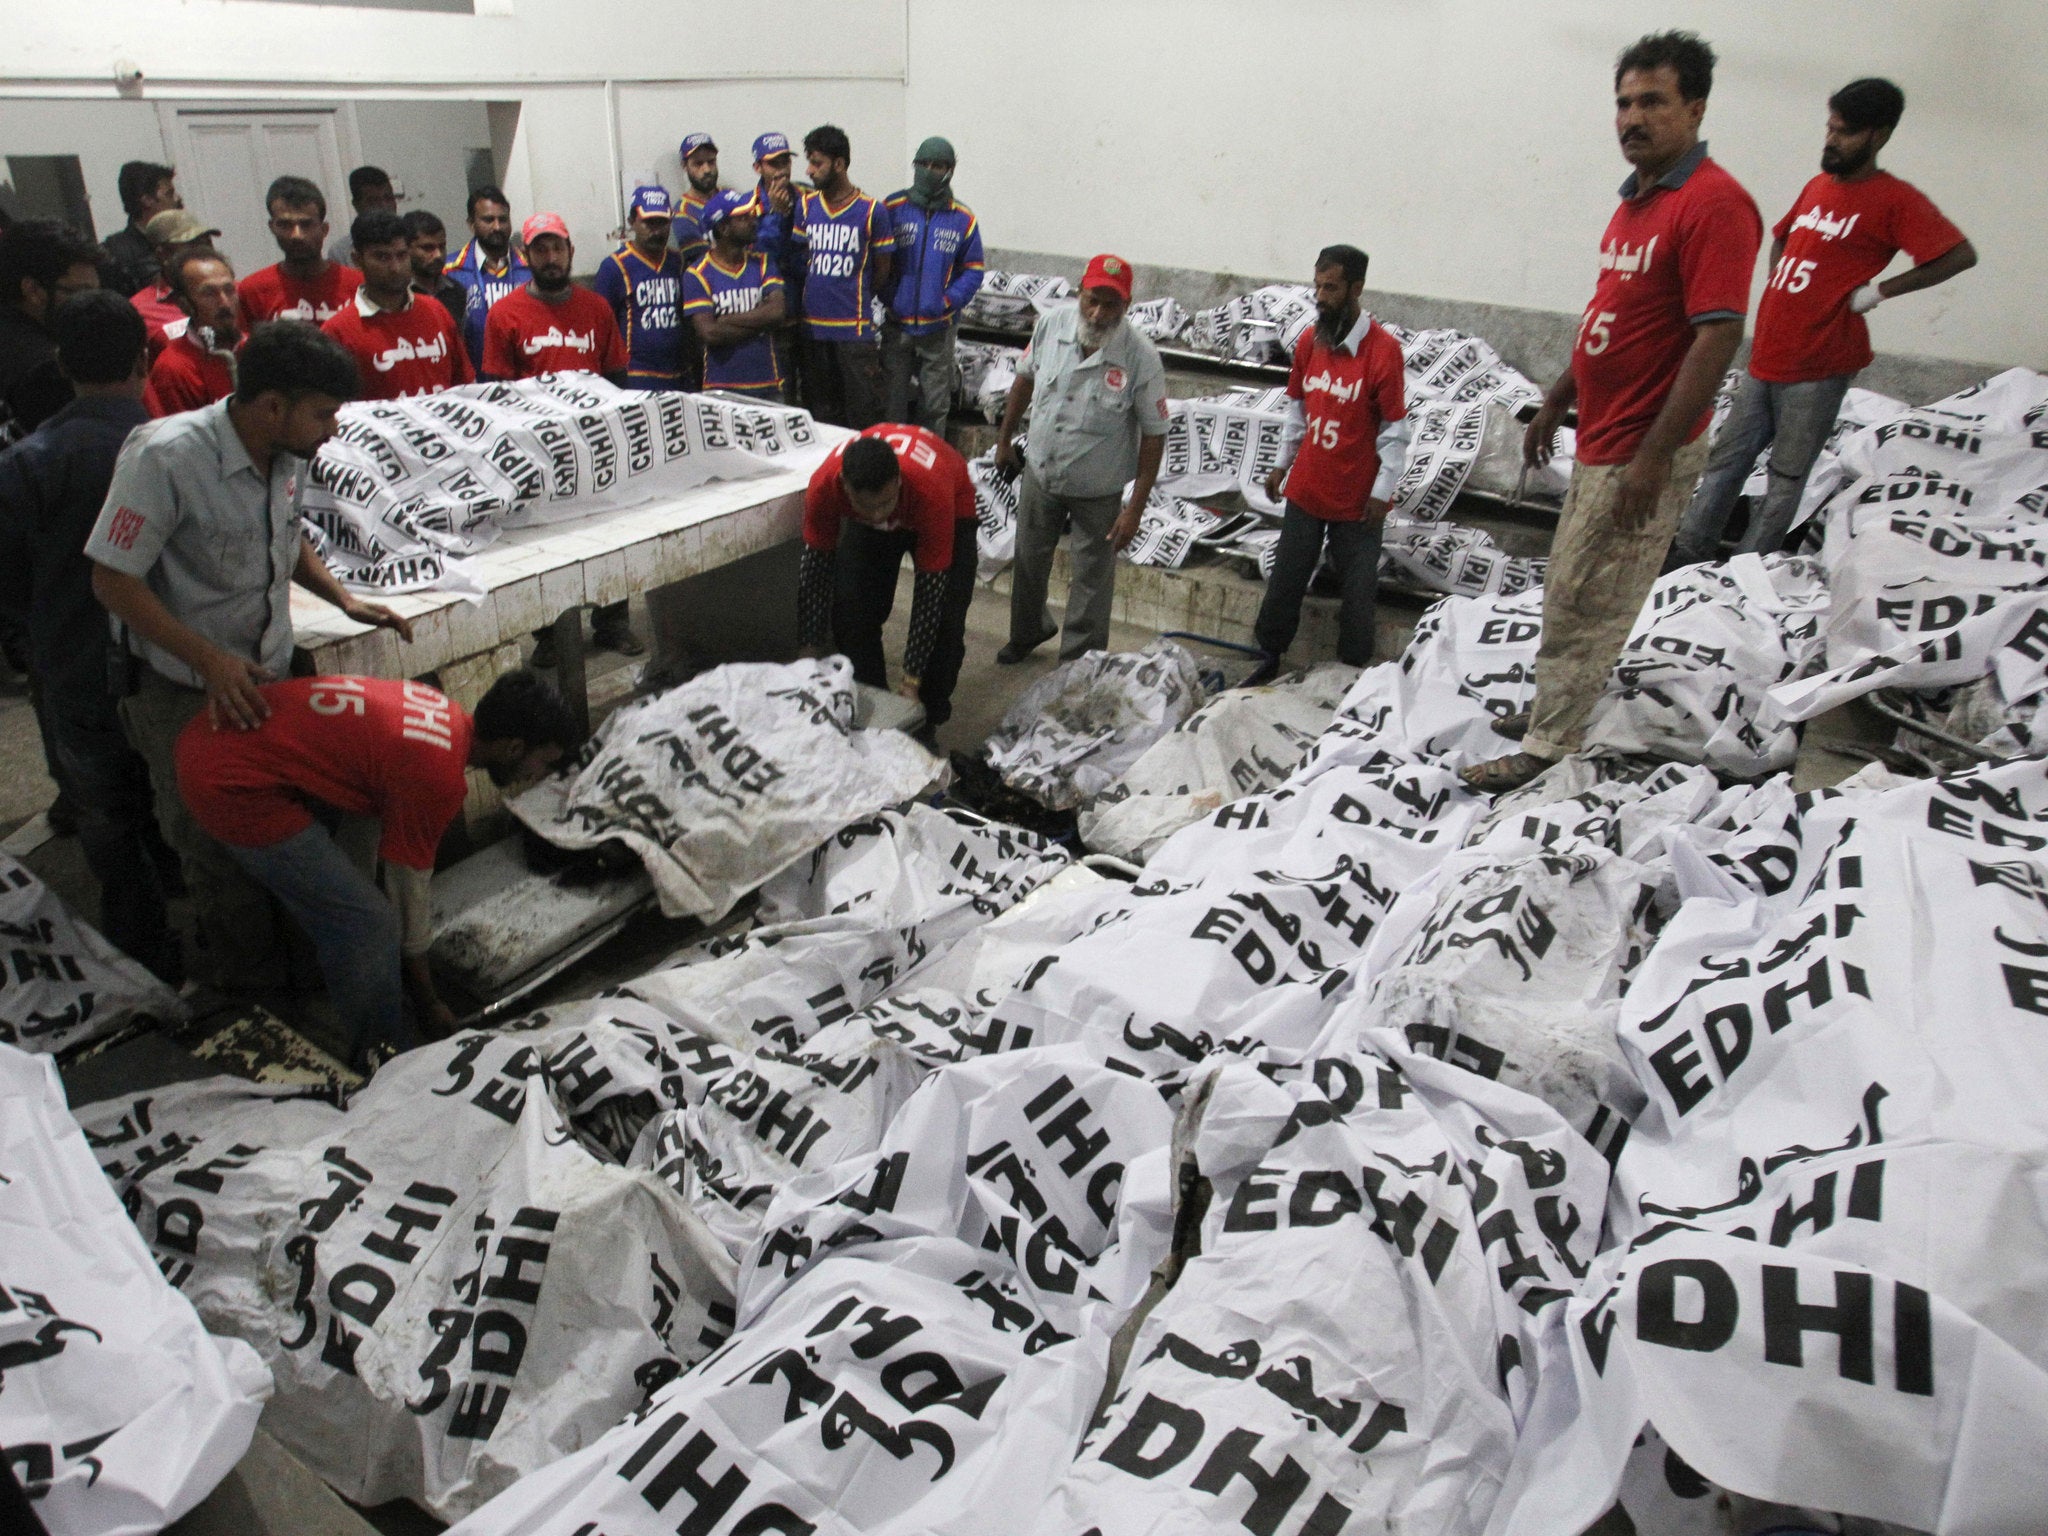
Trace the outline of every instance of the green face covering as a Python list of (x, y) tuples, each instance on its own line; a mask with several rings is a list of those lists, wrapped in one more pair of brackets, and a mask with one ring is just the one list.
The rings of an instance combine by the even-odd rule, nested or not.
[(950, 199), (950, 183), (956, 157), (952, 144), (942, 137), (932, 136), (920, 145), (914, 157), (916, 162), (911, 197), (919, 206), (928, 208), (944, 204)]

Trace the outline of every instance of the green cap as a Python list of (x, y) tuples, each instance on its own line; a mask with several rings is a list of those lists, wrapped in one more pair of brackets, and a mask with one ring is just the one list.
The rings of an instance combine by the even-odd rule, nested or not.
[(919, 146), (913, 158), (918, 161), (942, 162), (948, 164), (957, 164), (957, 159), (953, 145), (948, 139), (937, 135), (926, 138)]

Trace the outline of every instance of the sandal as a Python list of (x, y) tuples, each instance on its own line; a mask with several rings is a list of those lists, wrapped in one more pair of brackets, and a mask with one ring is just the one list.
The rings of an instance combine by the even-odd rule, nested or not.
[(1493, 726), (1494, 733), (1505, 739), (1515, 741), (1524, 740), (1531, 722), (1531, 710), (1524, 709), (1497, 720)]
[(1475, 793), (1497, 795), (1522, 788), (1552, 766), (1552, 762), (1526, 752), (1519, 752), (1464, 769), (1459, 775), (1463, 783)]

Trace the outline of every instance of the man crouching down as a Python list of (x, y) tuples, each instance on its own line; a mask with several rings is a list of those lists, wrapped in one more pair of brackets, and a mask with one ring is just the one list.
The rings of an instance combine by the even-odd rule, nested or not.
[[(284, 905), (314, 943), (330, 999), (347, 1028), (350, 1065), (366, 1071), (419, 1042), (402, 1009), (406, 983), (421, 1016), (442, 1033), (456, 1021), (433, 987), (426, 955), (432, 941), (429, 887), (441, 836), (465, 803), (467, 766), (483, 769), (501, 786), (546, 773), (577, 745), (575, 722), (551, 686), (523, 669), (499, 677), (471, 715), (443, 694), (418, 682), (339, 676), (294, 679), (261, 687), (269, 716), (252, 731), (218, 730), (201, 714), (181, 733), (175, 750), (179, 789), (196, 822)], [(379, 820), (385, 899), (314, 815), (318, 807)]]

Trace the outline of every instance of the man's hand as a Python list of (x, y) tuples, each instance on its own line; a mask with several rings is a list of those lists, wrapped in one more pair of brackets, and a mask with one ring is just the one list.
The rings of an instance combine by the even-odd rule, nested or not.
[(408, 644), (414, 638), (410, 621), (384, 605), (352, 598), (340, 606), (345, 615), (357, 622), (376, 627), (391, 628)]
[(894, 690), (897, 694), (908, 700), (915, 701), (919, 698), (921, 687), (921, 679), (905, 673), (899, 677)]
[(1135, 499), (1126, 504), (1109, 532), (1107, 540), (1114, 549), (1120, 552), (1128, 546), (1139, 531), (1143, 508)]
[(998, 467), (1011, 472), (1017, 472), (1022, 468), (1021, 457), (1013, 439), (1005, 437), (999, 440), (995, 452), (995, 461)]
[(787, 214), (793, 205), (792, 185), (789, 179), (769, 182), (768, 192), (771, 204), (778, 213)]
[(1647, 526), (1659, 499), (1670, 482), (1672, 467), (1672, 456), (1642, 449), (1627, 465), (1621, 476), (1613, 509), (1614, 520), (1622, 530), (1638, 533)]
[(1391, 502), (1369, 496), (1365, 503), (1362, 521), (1376, 525), (1383, 525), (1391, 509)]
[(1280, 502), (1284, 499), (1284, 486), (1288, 471), (1288, 466), (1276, 466), (1267, 475), (1264, 485), (1267, 496), (1271, 501)]
[(1546, 465), (1552, 461), (1555, 450), (1557, 432), (1563, 413), (1561, 409), (1555, 408), (1546, 400), (1525, 430), (1523, 445), (1523, 457), (1525, 464), (1534, 467)]
[(1866, 314), (1884, 301), (1885, 296), (1877, 283), (1869, 283), (1855, 289), (1850, 296), (1848, 305), (1852, 312), (1859, 315)]
[(267, 668), (216, 648), (197, 669), (205, 685), (207, 713), (214, 729), (254, 730), (272, 713), (258, 689), (259, 684), (273, 680), (273, 675)]

